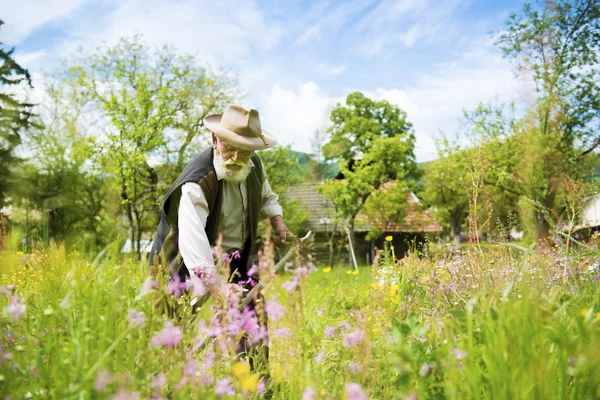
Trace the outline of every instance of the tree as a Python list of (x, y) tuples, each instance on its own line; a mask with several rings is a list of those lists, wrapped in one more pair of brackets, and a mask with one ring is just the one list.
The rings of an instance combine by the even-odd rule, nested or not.
[(46, 79), (45, 100), (38, 106), (45, 126), (35, 129), (30, 129), (24, 137), (24, 142), (30, 154), (25, 162), (18, 171), (23, 183), (11, 192), (20, 206), (28, 209), (33, 208), (40, 211), (44, 218), (43, 224), (47, 237), (81, 249), (96, 250), (107, 244), (106, 240), (115, 236), (115, 222), (117, 215), (107, 217), (105, 207), (107, 202), (114, 201), (108, 188), (109, 184), (106, 174), (102, 174), (93, 158), (95, 141), (84, 118), (86, 103), (80, 96), (78, 91), (58, 80)]
[(556, 208), (560, 202), (560, 194), (562, 186), (562, 176), (578, 177), (581, 173), (581, 166), (587, 162), (586, 157), (600, 145), (600, 89), (598, 77), (598, 58), (600, 54), (600, 3), (596, 0), (545, 0), (540, 3), (539, 10), (526, 3), (521, 14), (511, 15), (504, 30), (499, 34), (497, 43), (507, 57), (516, 62), (516, 76), (525, 76), (533, 79), (537, 95), (536, 102), (525, 119), (522, 134), (526, 136), (533, 157), (526, 160), (525, 170), (529, 173), (526, 195), (539, 206), (537, 213), (537, 235), (539, 239), (548, 237), (550, 228), (547, 211)]
[[(10, 90), (24, 83), (31, 87), (31, 80), (29, 72), (18, 64), (12, 57), (15, 48), (7, 49), (0, 48), (0, 210), (4, 205), (6, 193), (11, 183), (13, 168), (18, 160), (13, 151), (21, 142), (21, 135), (23, 131), (36, 125), (34, 121), (33, 104), (19, 100), (16, 94)], [(0, 19), (0, 27), (5, 23)]]
[(371, 223), (371, 228), (366, 239), (374, 239), (378, 238), (385, 232), (391, 232), (403, 225), (407, 210), (407, 204), (406, 197), (409, 193), (404, 182), (392, 181), (382, 186), (367, 198), (364, 208), (364, 213)]
[(438, 149), (439, 158), (426, 165), (423, 178), (424, 188), (420, 195), (438, 221), (449, 229), (450, 239), (458, 243), (458, 239), (461, 233), (461, 228), (468, 214), (469, 203), (467, 194), (468, 186), (468, 177), (466, 173), (466, 160), (464, 154), (455, 148), (450, 147), (446, 141), (443, 148)]
[(323, 147), (326, 141), (326, 135), (324, 131), (317, 129), (313, 133), (313, 135), (310, 139), (312, 154), (314, 158), (316, 163), (314, 166), (314, 175), (319, 182), (325, 178), (326, 169), (326, 165), (323, 158)]
[(307, 232), (306, 227), (307, 215), (300, 209), (298, 200), (291, 200), (286, 197), (286, 193), (289, 187), (299, 183), (301, 179), (300, 166), (296, 157), (291, 152), (290, 145), (286, 146), (277, 146), (269, 150), (261, 151), (259, 155), (264, 167), (271, 188), (279, 197), (279, 203), (282, 207), (286, 225), (294, 234), (302, 236)]
[(335, 204), (338, 216), (350, 232), (352, 243), (354, 243), (354, 223), (356, 216), (363, 208), (369, 196), (385, 182), (391, 179), (402, 181), (416, 172), (414, 153), (414, 145), (415, 139), (411, 124), (407, 121), (405, 112), (385, 101), (374, 101), (357, 92), (348, 95), (345, 105), (338, 104), (331, 113), (331, 120), (333, 124), (328, 131), (330, 139), (323, 148), (325, 158), (338, 161), (343, 179), (327, 181), (318, 189)]

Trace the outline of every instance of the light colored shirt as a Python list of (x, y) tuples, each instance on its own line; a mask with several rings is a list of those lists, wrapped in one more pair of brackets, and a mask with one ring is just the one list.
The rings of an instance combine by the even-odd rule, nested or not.
[[(191, 271), (200, 267), (215, 268), (211, 247), (205, 230), (209, 212), (207, 201), (199, 184), (194, 182), (187, 182), (182, 187), (182, 194), (178, 208), (179, 249), (186, 267)], [(223, 250), (238, 249), (242, 250), (248, 236), (247, 221), (247, 213), (248, 203), (246, 182), (236, 182), (225, 180), (217, 176), (218, 181), (223, 180), (223, 195), (218, 227), (218, 232), (222, 234), (222, 244)], [(272, 191), (263, 168), (262, 205), (259, 217), (261, 219), (282, 215), (282, 209), (278, 202), (278, 195)], [(249, 167), (254, 168), (254, 163), (249, 159)]]

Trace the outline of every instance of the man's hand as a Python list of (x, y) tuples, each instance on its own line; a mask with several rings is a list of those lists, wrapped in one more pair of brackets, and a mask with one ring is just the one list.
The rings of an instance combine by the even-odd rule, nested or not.
[(271, 220), (272, 225), (275, 230), (276, 234), (274, 239), (276, 246), (281, 246), (285, 243), (289, 236), (294, 236), (292, 232), (288, 230), (284, 222), (282, 217), (278, 215), (279, 216), (272, 217)]

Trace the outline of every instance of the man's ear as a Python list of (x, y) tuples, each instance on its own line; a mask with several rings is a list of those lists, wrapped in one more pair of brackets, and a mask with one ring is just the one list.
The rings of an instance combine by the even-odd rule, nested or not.
[(217, 138), (215, 134), (213, 132), (212, 135), (212, 145), (215, 150), (217, 147)]

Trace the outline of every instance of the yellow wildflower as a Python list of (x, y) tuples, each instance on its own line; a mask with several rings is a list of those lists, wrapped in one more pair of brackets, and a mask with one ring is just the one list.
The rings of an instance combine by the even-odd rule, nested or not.
[(438, 271), (439, 276), (440, 275), (443, 275), (447, 273), (446, 270), (442, 270), (444, 269)]
[(359, 274), (359, 270), (354, 270), (353, 272), (352, 270), (352, 275), (358, 275)]
[(16, 255), (18, 256), (22, 256), (25, 254), (21, 251), (17, 251)]
[(581, 310), (580, 313), (581, 316), (586, 317), (589, 312), (589, 308), (585, 308)]
[(256, 391), (258, 387), (259, 381), (258, 377), (255, 375), (251, 375), (243, 378), (240, 383), (240, 387), (247, 392), (254, 392)]
[(424, 275), (421, 279), (424, 283), (425, 282), (431, 279), (430, 278), (428, 275)]
[(352, 270), (346, 270), (346, 274), (350, 275), (351, 273), (352, 275)]
[(394, 239), (393, 238), (390, 234), (390, 236), (386, 236), (385, 239), (386, 241), (390, 242)]
[(241, 377), (249, 375), (250, 371), (250, 366), (247, 362), (243, 362), (241, 361), (234, 364), (234, 365), (232, 369), (232, 374), (236, 377)]
[(377, 288), (378, 287), (377, 283), (373, 282), (369, 285), (373, 288)]
[(377, 333), (379, 330), (379, 328), (376, 328), (376, 327), (372, 329), (372, 333)]
[(396, 296), (398, 288), (398, 286), (399, 285), (395, 284), (390, 288), (390, 296), (392, 297)]
[(596, 314), (596, 318), (594, 318), (598, 321), (600, 321), (600, 312)]
[(328, 268), (324, 268), (322, 271), (326, 273), (330, 272), (332, 269), (331, 267), (326, 267)]

